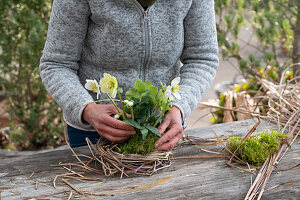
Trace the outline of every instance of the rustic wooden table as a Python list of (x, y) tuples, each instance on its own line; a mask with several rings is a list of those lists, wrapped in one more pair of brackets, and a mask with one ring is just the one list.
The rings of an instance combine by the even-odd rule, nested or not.
[[(81, 196), (57, 179), (57, 189), (53, 188), (53, 180), (56, 175), (68, 172), (61, 167), (54, 166), (60, 162), (67, 163), (76, 161), (69, 149), (66, 147), (47, 152), (43, 152), (31, 155), (26, 154), (16, 155), (0, 156), (0, 199), (67, 199), (71, 190), (73, 199), (111, 199), (190, 199), (244, 199), (251, 183), (250, 175), (237, 169), (226, 166), (227, 160), (216, 158), (202, 158), (176, 159), (172, 160), (171, 166), (149, 177), (141, 176), (120, 179), (119, 176), (109, 177), (105, 177), (101, 175), (89, 174), (89, 176), (105, 179), (101, 182), (80, 182), (76, 180), (69, 180), (72, 184), (81, 189), (87, 190), (102, 196)], [(262, 199), (300, 199), (300, 182), (294, 182), (281, 185), (264, 193)], [(211, 126), (217, 134), (226, 136), (234, 134), (241, 135), (245, 135), (252, 127), (256, 122), (252, 120), (243, 121)], [(208, 150), (219, 151), (223, 148), (220, 146), (209, 146), (197, 147), (183, 143), (177, 146), (174, 151), (174, 157), (192, 156), (199, 155), (212, 155), (205, 152), (201, 148)], [(273, 173), (266, 188), (272, 187), (281, 183), (300, 180), (300, 166), (290, 170), (277, 173)], [(282, 160), (278, 165), (277, 169), (286, 169), (300, 163), (300, 145), (298, 139)], [(202, 128), (184, 131), (186, 135), (191, 135), (203, 138), (215, 138), (209, 126)], [(75, 149), (77, 153), (89, 154), (88, 147), (81, 147)], [(272, 125), (264, 121), (258, 126), (258, 131), (262, 130), (266, 127), (272, 127)], [(53, 195), (61, 191), (69, 191), (65, 193)], [(39, 182), (38, 186), (36, 189), (36, 182)]]

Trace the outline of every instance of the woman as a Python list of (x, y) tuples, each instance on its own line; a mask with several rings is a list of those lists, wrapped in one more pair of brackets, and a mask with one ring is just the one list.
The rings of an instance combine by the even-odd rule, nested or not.
[(69, 139), (72, 146), (84, 145), (84, 136), (89, 135), (93, 137), (100, 135), (114, 142), (123, 142), (131, 135), (135, 133), (132, 127), (110, 116), (118, 112), (112, 105), (101, 105), (92, 103), (96, 98), (95, 94), (88, 92), (83, 86), (87, 78), (99, 80), (104, 72), (108, 73), (116, 77), (120, 85), (125, 91), (132, 87), (136, 79), (149, 80), (155, 84), (162, 82), (169, 84), (174, 77), (181, 76), (180, 90), (181, 100), (175, 100), (172, 109), (167, 113), (166, 117), (158, 128), (164, 134), (157, 142), (155, 147), (159, 150), (171, 150), (182, 136), (182, 121), (189, 115), (212, 82), (218, 64), (216, 31), (215, 26), (213, 0), (77, 0), (54, 0), (46, 43), (40, 65), (41, 77), (46, 88), (53, 98), (63, 109), (65, 119), (78, 106), (89, 104), (75, 111), (67, 121), (69, 134)]

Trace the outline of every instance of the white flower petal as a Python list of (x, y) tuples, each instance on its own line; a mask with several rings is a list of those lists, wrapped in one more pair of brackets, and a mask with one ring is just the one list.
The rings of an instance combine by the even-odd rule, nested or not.
[(100, 89), (97, 91), (97, 98), (98, 100), (100, 95), (101, 97)]
[(170, 102), (171, 101), (175, 100), (174, 99), (174, 98), (171, 94), (169, 97)]
[(171, 86), (174, 86), (179, 84), (180, 82), (180, 77), (177, 77), (173, 79), (171, 83)]
[(92, 90), (90, 88), (91, 85), (91, 82), (93, 82), (93, 80), (87, 79), (84, 87), (88, 90)]
[(117, 93), (117, 88), (116, 88), (110, 93), (112, 94), (110, 94), (112, 98), (115, 98)]
[(88, 90), (93, 91), (95, 93), (97, 93), (99, 89), (99, 87), (98, 82), (96, 80), (92, 80), (88, 79), (87, 78), (86, 83), (84, 87)]
[(85, 83), (84, 87), (88, 90), (90, 90), (90, 83), (86, 82), (88, 83)]
[(173, 93), (173, 94), (175, 97), (176, 98), (179, 100), (181, 99), (181, 95), (178, 93)]
[(165, 95), (168, 99), (170, 97), (172, 92), (171, 91), (171, 86), (168, 86), (165, 92)]

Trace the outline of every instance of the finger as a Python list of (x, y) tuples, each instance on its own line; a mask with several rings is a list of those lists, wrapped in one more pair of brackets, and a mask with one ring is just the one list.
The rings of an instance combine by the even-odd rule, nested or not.
[(156, 142), (155, 147), (158, 147), (165, 143), (166, 143), (172, 140), (174, 137), (180, 133), (182, 133), (182, 128), (181, 126), (176, 124), (177, 125), (175, 125), (169, 130)]
[(100, 130), (97, 130), (98, 134), (103, 137), (112, 142), (117, 143), (123, 142), (127, 140), (129, 138), (127, 137), (117, 137), (113, 136), (108, 133), (104, 132)]
[(167, 128), (170, 124), (170, 120), (166, 118), (165, 118), (161, 124), (158, 128), (158, 130), (161, 132), (159, 133), (164, 133)]
[(168, 142), (161, 145), (162, 146), (157, 147), (157, 150), (161, 151), (165, 151), (172, 150), (180, 139), (183, 137), (183, 133), (180, 133), (178, 134)]
[[(119, 112), (114, 105), (110, 105), (109, 109), (110, 107), (110, 112), (114, 114), (118, 114)], [(127, 118), (131, 118), (131, 115), (125, 112), (127, 117)], [(123, 110), (120, 109), (121, 114), (124, 115), (124, 114)]]
[(127, 113), (126, 114), (127, 118), (130, 119), (131, 119), (131, 115)]
[(102, 123), (103, 123), (111, 127), (116, 129), (120, 129), (129, 131), (133, 131), (134, 129), (135, 128), (126, 123), (112, 117), (108, 116), (105, 116), (107, 117), (104, 117)]
[[(126, 117), (129, 119), (131, 119), (131, 115), (125, 112), (126, 113)], [(123, 116), (124, 114), (123, 110), (120, 110), (122, 114)]]
[(117, 137), (128, 137), (134, 134), (135, 134), (135, 130), (127, 130), (117, 129), (105, 124), (99, 124), (97, 128), (100, 131), (107, 133), (112, 136)]
[(109, 104), (108, 107), (110, 112), (114, 114), (118, 114), (119, 113), (115, 106), (113, 104)]

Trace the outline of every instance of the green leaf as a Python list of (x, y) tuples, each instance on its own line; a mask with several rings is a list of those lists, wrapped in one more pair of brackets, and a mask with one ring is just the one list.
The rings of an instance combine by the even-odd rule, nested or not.
[(134, 87), (128, 90), (125, 95), (126, 95), (126, 98), (129, 99), (135, 98), (140, 99), (148, 97), (151, 98), (154, 104), (156, 103), (156, 97), (158, 90), (158, 88), (152, 85), (150, 81), (142, 82), (141, 80), (137, 80), (134, 85)]
[(158, 88), (152, 85), (153, 84), (149, 81), (146, 81), (145, 83), (146, 89), (149, 89), (149, 97), (153, 99), (155, 103), (155, 98), (158, 92)]
[(139, 92), (134, 88), (127, 90), (126, 95), (125, 93), (126, 99), (132, 100), (131, 99), (135, 98), (136, 99), (140, 99), (141, 96)]
[(153, 126), (144, 126), (153, 133), (160, 137), (161, 137), (161, 134), (158, 129)]
[(142, 136), (143, 140), (145, 140), (148, 134), (148, 129), (144, 128), (142, 129), (140, 129)]
[(126, 119), (122, 121), (138, 129), (143, 129), (143, 127), (139, 125), (136, 121), (130, 119)]
[(162, 111), (165, 107), (168, 102), (167, 102), (168, 100), (163, 91), (161, 90), (160, 89), (156, 97), (156, 100), (160, 111)]
[(141, 80), (137, 80), (134, 85), (134, 88), (138, 90), (137, 91), (141, 93), (145, 91), (146, 90), (146, 86), (145, 85)]
[(145, 98), (150, 94), (150, 90), (148, 89), (146, 90), (143, 92), (142, 92), (140, 96), (142, 97), (140, 98)]
[(135, 100), (134, 109), (134, 114), (136, 123), (137, 121), (141, 126), (142, 124), (142, 123), (147, 121), (147, 118), (150, 118), (152, 115), (154, 109), (154, 105), (151, 98), (147, 97), (140, 100)]

